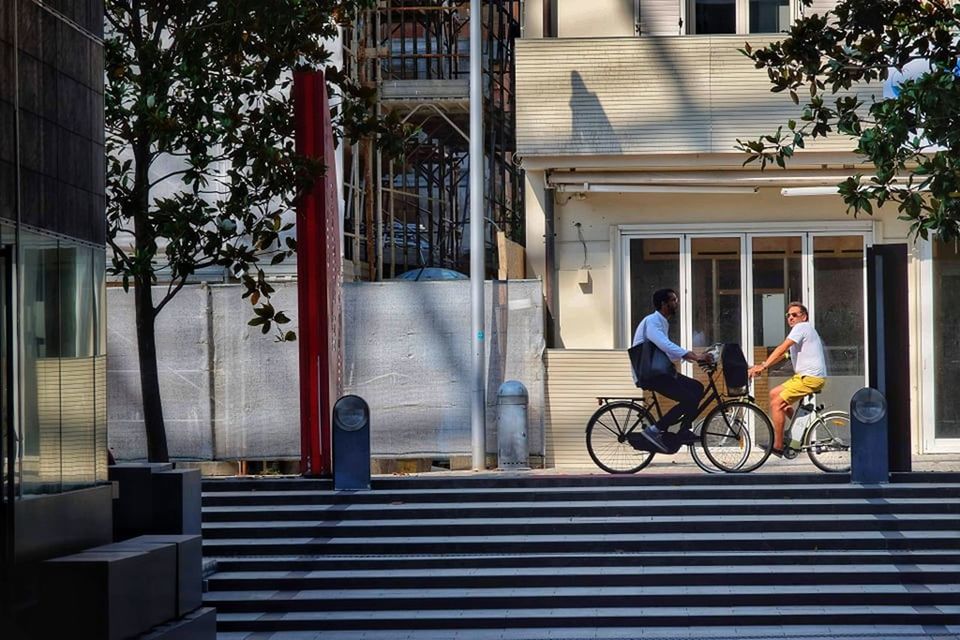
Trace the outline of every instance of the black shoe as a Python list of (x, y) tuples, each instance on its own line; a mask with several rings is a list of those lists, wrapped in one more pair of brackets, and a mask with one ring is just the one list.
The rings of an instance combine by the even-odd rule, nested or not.
[(642, 436), (640, 430), (627, 434), (626, 441), (636, 450), (647, 452), (656, 452), (658, 451), (647, 439)]
[(694, 444), (701, 438), (696, 434), (690, 428), (682, 428), (674, 435), (679, 445), (689, 445)]
[(665, 453), (671, 451), (664, 441), (662, 432), (658, 429), (656, 429), (652, 426), (643, 429), (640, 435), (650, 443), (659, 451)]
[(779, 458), (783, 458), (784, 456), (784, 450), (781, 449), (771, 448), (770, 453), (772, 453), (770, 454)]

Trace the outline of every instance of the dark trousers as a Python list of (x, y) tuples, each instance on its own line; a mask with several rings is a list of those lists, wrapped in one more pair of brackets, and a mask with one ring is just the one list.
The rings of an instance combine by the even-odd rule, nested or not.
[(703, 395), (704, 387), (699, 381), (680, 374), (659, 376), (644, 385), (645, 389), (653, 391), (658, 394), (674, 400), (677, 404), (664, 415), (657, 423), (658, 428), (664, 430), (682, 420), (681, 428), (691, 428), (692, 421), (696, 416), (699, 403)]

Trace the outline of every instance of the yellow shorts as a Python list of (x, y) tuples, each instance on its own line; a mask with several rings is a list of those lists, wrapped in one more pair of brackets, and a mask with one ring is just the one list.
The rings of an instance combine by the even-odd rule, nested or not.
[(780, 396), (787, 404), (792, 404), (812, 393), (816, 393), (822, 390), (825, 384), (826, 379), (814, 376), (796, 374), (783, 383)]

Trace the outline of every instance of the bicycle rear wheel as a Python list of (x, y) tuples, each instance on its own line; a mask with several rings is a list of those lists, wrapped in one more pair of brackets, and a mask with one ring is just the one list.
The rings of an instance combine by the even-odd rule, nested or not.
[(833, 473), (842, 473), (850, 471), (850, 446), (851, 440), (850, 419), (846, 412), (837, 410), (823, 414), (805, 431), (803, 445), (812, 463), (824, 472)]
[(705, 419), (701, 431), (701, 441), (704, 451), (711, 462), (723, 471), (745, 473), (755, 470), (765, 462), (771, 453), (773, 438), (773, 427), (763, 410), (751, 401), (737, 399), (724, 402), (712, 410)]
[(650, 413), (639, 404), (629, 401), (614, 401), (604, 405), (591, 416), (586, 429), (586, 441), (588, 453), (596, 465), (608, 473), (617, 474), (628, 474), (637, 472), (649, 464), (654, 457), (654, 453), (635, 449), (626, 439), (627, 434), (638, 432), (653, 423)]

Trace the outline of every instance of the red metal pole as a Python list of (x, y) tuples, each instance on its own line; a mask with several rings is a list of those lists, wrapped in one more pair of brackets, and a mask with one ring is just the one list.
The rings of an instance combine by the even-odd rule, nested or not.
[(295, 72), (294, 79), (295, 144), (298, 152), (324, 161), (325, 171), (297, 206), (297, 257), (300, 360), (301, 472), (305, 475), (329, 475), (332, 471), (331, 423), (332, 407), (340, 394), (342, 351), (341, 314), (341, 287), (340, 222), (332, 131), (324, 75), (320, 72)]

